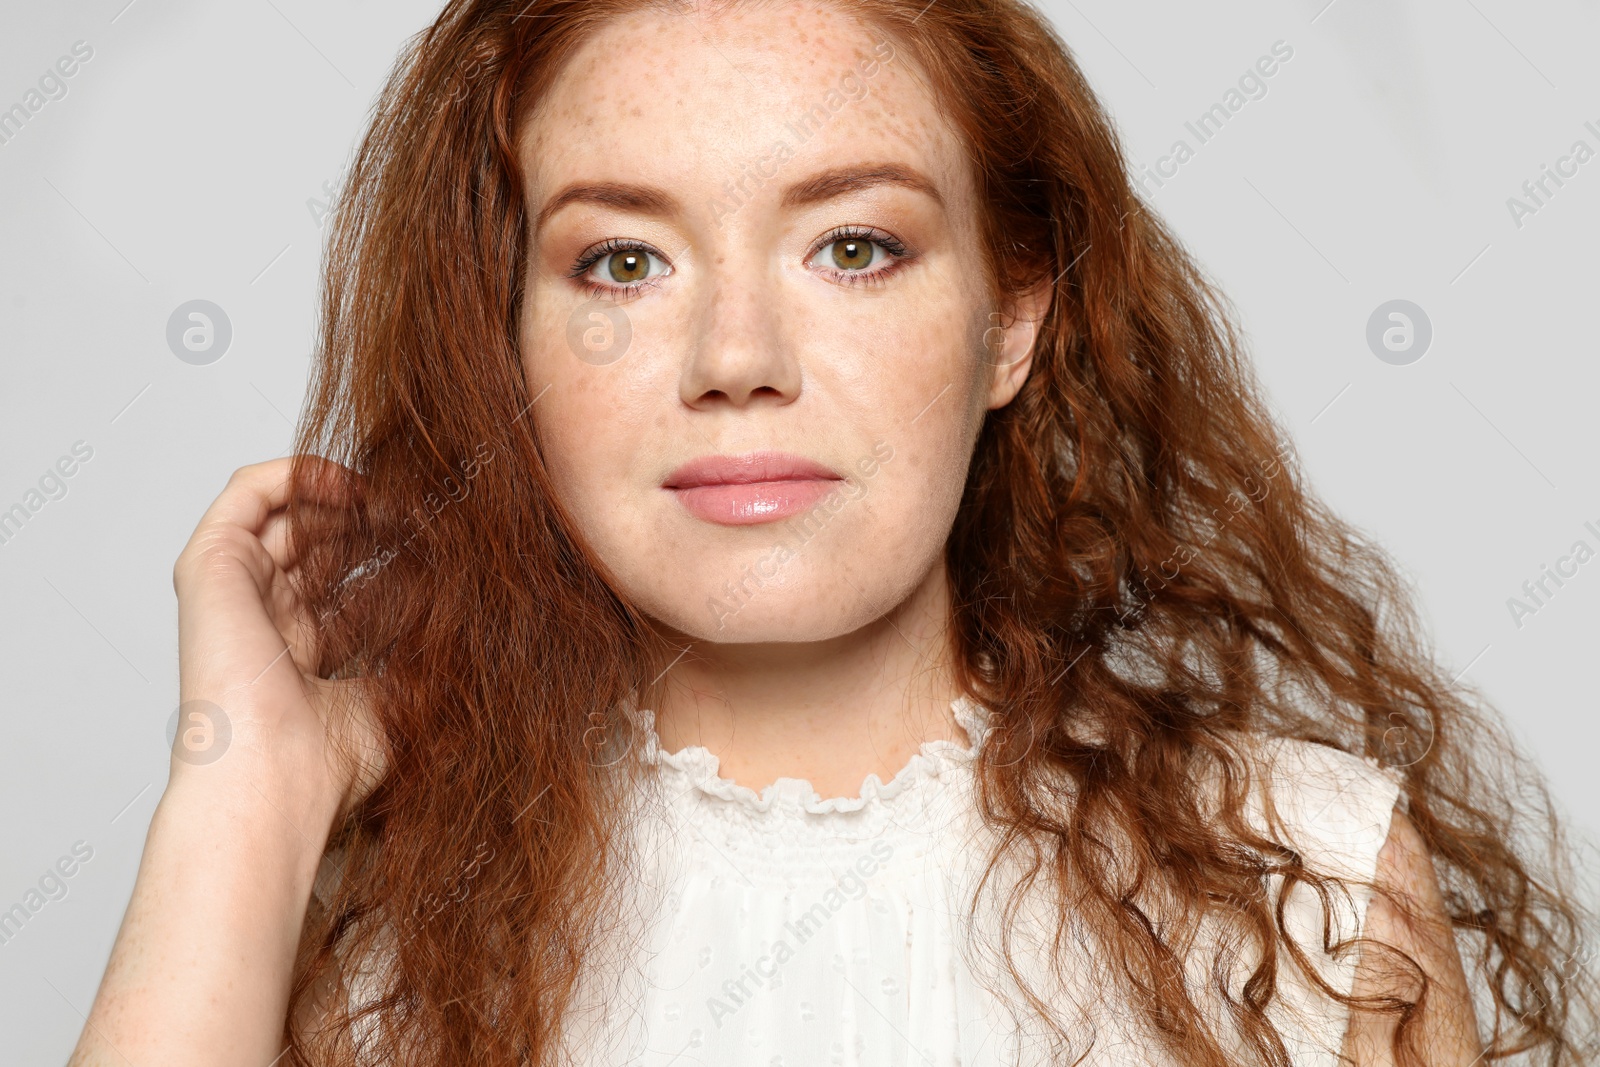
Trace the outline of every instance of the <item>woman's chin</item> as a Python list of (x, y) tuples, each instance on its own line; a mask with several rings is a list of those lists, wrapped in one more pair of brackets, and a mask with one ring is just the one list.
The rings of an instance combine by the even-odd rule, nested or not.
[(849, 634), (876, 619), (881, 614), (846, 586), (849, 599), (818, 595), (815, 590), (788, 589), (763, 593), (743, 599), (702, 595), (676, 602), (670, 610), (652, 611), (647, 609), (647, 614), (665, 624), (674, 635), (696, 641), (727, 644), (794, 643), (825, 641)]

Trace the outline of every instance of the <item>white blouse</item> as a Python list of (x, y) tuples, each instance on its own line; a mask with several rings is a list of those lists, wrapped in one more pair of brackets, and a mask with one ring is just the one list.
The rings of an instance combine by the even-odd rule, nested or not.
[[(665, 753), (645, 710), (649, 785), (636, 819), (638, 857), (618, 951), (599, 959), (586, 975), (569, 1022), (569, 1047), (577, 1063), (622, 1067), (870, 1065), (874, 1067), (991, 1067), (1069, 1062), (1086, 1052), (1085, 1067), (1133, 1067), (1170, 1062), (1140, 1033), (1137, 1015), (1097, 981), (1111, 971), (1082, 932), (1067, 930), (1066, 974), (1027, 969), (1031, 984), (1066, 1021), (1070, 1044), (1058, 1047), (1023, 1003), (995, 950), (1001, 931), (1011, 937), (1011, 955), (1023, 968), (1040, 959), (1060, 920), (1042, 901), (996, 924), (997, 907), (979, 908), (976, 928), (964, 922), (993, 840), (977, 815), (971, 762), (990, 731), (986, 710), (963, 696), (952, 707), (971, 744), (931, 740), (887, 783), (869, 774), (856, 797), (821, 798), (806, 780), (782, 777), (758, 793), (719, 776), (718, 757), (699, 745)], [(1401, 775), (1374, 759), (1307, 742), (1258, 737), (1276, 811), (1308, 868), (1341, 877), (1372, 878), (1401, 787)], [(1313, 985), (1281, 949), (1277, 997), (1268, 1009), (1298, 1067), (1335, 1065), (1347, 1020), (1346, 1009)], [(1286, 901), (1286, 925), (1332, 987), (1349, 993), (1358, 952), (1329, 955), (1322, 948), (1323, 906), (1303, 883)], [(1358, 934), (1369, 894), (1356, 886), (1333, 899), (1333, 944)], [(1191, 951), (1191, 987), (1205, 1006), (1212, 952)], [(1268, 833), (1257, 791), (1245, 813), (1257, 830)], [(1217, 1002), (1213, 1015), (1227, 1040), (1225, 1007)], [(1004, 867), (988, 893), (1005, 891)]]

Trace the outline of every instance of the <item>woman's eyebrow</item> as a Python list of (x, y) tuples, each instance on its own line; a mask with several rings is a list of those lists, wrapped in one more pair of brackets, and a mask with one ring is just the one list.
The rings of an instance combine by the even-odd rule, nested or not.
[(847, 166), (826, 170), (792, 185), (785, 191), (782, 202), (785, 207), (802, 206), (886, 184), (899, 185), (925, 194), (942, 208), (944, 200), (936, 185), (916, 169), (899, 163), (873, 163)]
[[(786, 208), (804, 206), (883, 185), (896, 185), (922, 192), (942, 208), (945, 200), (934, 183), (914, 168), (899, 163), (873, 163), (831, 168), (796, 182), (785, 190), (781, 203)], [(681, 204), (672, 194), (654, 186), (617, 182), (580, 182), (567, 185), (544, 204), (533, 223), (537, 233), (560, 208), (573, 203), (591, 203), (646, 215), (665, 217), (681, 213)]]
[(677, 199), (664, 191), (654, 187), (629, 183), (607, 182), (583, 182), (570, 184), (549, 199), (536, 217), (533, 228), (536, 233), (560, 208), (573, 203), (592, 203), (641, 214), (657, 216), (669, 216), (681, 212), (681, 207)]

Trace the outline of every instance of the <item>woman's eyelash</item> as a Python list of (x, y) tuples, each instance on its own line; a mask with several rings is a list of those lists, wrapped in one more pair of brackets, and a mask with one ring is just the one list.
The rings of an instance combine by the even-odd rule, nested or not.
[[(610, 238), (584, 253), (570, 269), (569, 278), (582, 279), (596, 263), (608, 256), (619, 252), (634, 251), (649, 257), (659, 255), (652, 249), (636, 241), (616, 238)], [(589, 280), (584, 283), (587, 294), (592, 297), (603, 295), (629, 295), (647, 287), (653, 287), (659, 283), (659, 277), (643, 279), (632, 283), (606, 283)]]
[(903, 256), (909, 254), (908, 249), (897, 239), (885, 232), (868, 227), (845, 225), (831, 231), (818, 241), (813, 253), (841, 240), (869, 240), (882, 246), (893, 255)]
[(847, 271), (839, 268), (828, 268), (830, 275), (836, 279), (850, 285), (871, 285), (882, 284), (889, 274), (896, 272), (904, 262), (915, 255), (899, 240), (888, 233), (868, 227), (846, 225), (835, 229), (824, 236), (807, 256), (807, 263), (819, 252), (838, 242), (852, 240), (869, 242), (881, 246), (893, 261), (890, 265), (869, 269)]
[[(915, 256), (902, 242), (888, 233), (869, 227), (846, 225), (835, 228), (817, 242), (806, 257), (807, 264), (821, 251), (841, 241), (865, 241), (882, 248), (894, 262), (889, 265), (869, 269), (847, 270), (831, 267), (827, 269), (831, 277), (850, 285), (881, 284), (889, 274), (898, 270), (902, 262)], [(603, 258), (621, 252), (637, 252), (651, 258), (660, 255), (646, 245), (629, 239), (609, 238), (587, 251), (570, 267), (569, 278), (582, 279)], [(658, 286), (661, 275), (630, 283), (610, 283), (588, 280), (583, 283), (589, 296), (612, 295), (631, 295), (645, 288)]]

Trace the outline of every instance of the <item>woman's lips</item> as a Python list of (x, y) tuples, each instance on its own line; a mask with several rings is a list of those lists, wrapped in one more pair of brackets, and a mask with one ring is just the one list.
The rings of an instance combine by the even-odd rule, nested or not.
[(782, 520), (808, 509), (833, 490), (838, 480), (794, 480), (712, 485), (672, 490), (684, 507), (699, 519), (724, 525), (749, 525)]
[(740, 455), (706, 455), (678, 467), (662, 483), (694, 517), (723, 525), (749, 525), (781, 520), (806, 510), (835, 489), (842, 480), (833, 470), (800, 456), (778, 452), (757, 452)]

